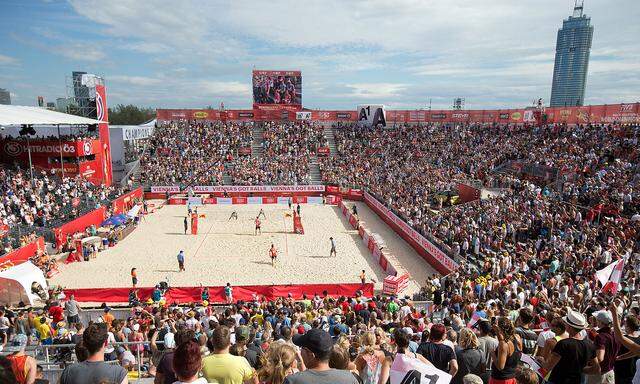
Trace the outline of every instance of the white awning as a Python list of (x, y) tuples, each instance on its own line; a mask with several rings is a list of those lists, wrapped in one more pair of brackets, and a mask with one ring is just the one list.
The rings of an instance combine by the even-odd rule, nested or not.
[(31, 289), (33, 282), (38, 283), (45, 292), (47, 291), (47, 283), (42, 271), (29, 261), (8, 268), (0, 273), (0, 303), (7, 305), (16, 304), (21, 301), (33, 305), (39, 298), (36, 294), (32, 293)]
[(32, 125), (85, 125), (96, 124), (105, 122), (93, 119), (58, 112), (38, 107), (7, 105), (0, 105), (0, 126), (19, 125), (25, 124)]

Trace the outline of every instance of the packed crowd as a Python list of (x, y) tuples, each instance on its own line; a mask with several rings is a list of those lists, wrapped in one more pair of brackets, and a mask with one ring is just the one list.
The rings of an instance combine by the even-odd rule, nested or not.
[[(636, 358), (640, 353), (640, 305), (636, 299), (636, 282), (631, 278), (614, 300), (596, 292), (597, 286), (587, 275), (542, 262), (532, 264), (528, 271), (481, 283), (458, 271), (446, 277), (433, 276), (423, 287), (433, 301), (431, 306), (415, 303), (408, 298), (374, 296), (332, 297), (325, 292), (296, 300), (290, 297), (269, 301), (257, 296), (250, 301), (233, 301), (233, 286), (224, 291), (229, 305), (222, 307), (209, 306), (207, 289), (202, 291), (201, 301), (182, 307), (166, 303), (160, 293), (141, 303), (136, 300), (135, 290), (129, 311), (116, 317), (107, 305), (88, 322), (79, 321), (83, 311), (73, 297), (55, 297), (42, 309), (13, 310), (0, 307), (0, 334), (11, 353), (7, 358), (0, 358), (0, 374), (16, 377), (16, 383), (31, 383), (37, 373), (36, 361), (25, 352), (26, 346), (33, 344), (75, 344), (75, 348), (61, 348), (52, 356), (66, 365), (60, 383), (126, 383), (128, 375), (139, 369), (157, 383), (266, 383), (270, 384), (319, 383), (389, 383), (390, 377), (407, 379), (413, 373), (406, 371), (398, 372), (398, 361), (413, 364), (416, 369), (436, 373), (425, 365), (450, 374), (452, 383), (508, 383), (537, 384), (544, 378), (553, 383), (637, 383)], [(625, 274), (633, 277), (637, 264), (631, 263)], [(624, 314), (624, 330), (620, 326), (619, 314)]]
[(59, 226), (98, 206), (108, 203), (122, 192), (121, 188), (114, 186), (97, 186), (80, 177), (70, 177), (60, 178), (45, 171), (34, 171), (34, 177), (32, 182), (29, 172), (19, 168), (1, 167), (0, 172), (0, 227), (4, 228), (2, 239), (3, 245), (2, 254), (6, 253), (25, 244), (34, 231), (52, 228)]
[(222, 122), (200, 122), (176, 121), (168, 123), (161, 124), (155, 129), (146, 153), (141, 157), (142, 173), (142, 182), (149, 184), (162, 184), (221, 185), (223, 180), (224, 163), (229, 162), (238, 156), (240, 148), (250, 148), (252, 140), (251, 125), (244, 123)]
[(286, 185), (306, 184), (310, 183), (309, 164), (310, 157), (315, 156), (318, 148), (327, 145), (327, 139), (324, 135), (322, 126), (314, 123), (306, 122), (282, 123), (268, 122), (263, 124), (264, 131), (261, 145), (264, 153), (261, 157), (245, 158), (239, 158), (234, 161), (230, 171), (233, 183), (237, 185)]

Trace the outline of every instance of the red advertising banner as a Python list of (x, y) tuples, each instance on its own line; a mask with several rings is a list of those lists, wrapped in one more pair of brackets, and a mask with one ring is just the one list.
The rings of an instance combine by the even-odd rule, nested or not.
[(101, 147), (99, 151), (100, 156), (97, 155), (96, 158), (100, 157), (102, 161), (101, 167), (102, 181), (105, 185), (111, 185), (112, 181), (112, 165), (109, 130), (108, 123), (108, 107), (106, 95), (106, 89), (104, 85), (96, 85), (96, 105), (97, 115), (95, 119), (106, 122), (99, 124), (99, 134), (101, 143)]
[(39, 237), (35, 242), (28, 244), (5, 255), (0, 258), (0, 263), (9, 262), (13, 263), (15, 265), (29, 260), (33, 256), (35, 256), (38, 250), (45, 250), (44, 237)]
[(325, 157), (330, 155), (330, 148), (328, 147), (319, 147), (317, 151), (317, 155), (320, 156), (325, 156)]
[(141, 200), (143, 195), (143, 191), (142, 186), (115, 199), (112, 203), (113, 215), (119, 214), (126, 213), (133, 207), (136, 202)]
[[(386, 110), (387, 121), (391, 123), (426, 123), (430, 122), (453, 123), (475, 122), (480, 123), (509, 123), (516, 124), (533, 123), (533, 120), (527, 121), (527, 108), (518, 109), (472, 110)], [(295, 112), (301, 109), (301, 105), (273, 104), (259, 104), (252, 110), (231, 110), (227, 111), (182, 109), (157, 109), (157, 119), (161, 121), (182, 120), (207, 120), (211, 121), (220, 120), (273, 121), (295, 120)], [(581, 124), (590, 123), (640, 123), (640, 103), (629, 103), (625, 104), (598, 105), (578, 107), (563, 107), (546, 108), (542, 115), (542, 120), (551, 123)], [(319, 111), (315, 110), (310, 112), (313, 121), (341, 122), (357, 121), (357, 112), (353, 110), (329, 110)]]
[(105, 218), (105, 207), (101, 207), (55, 229), (54, 230), (56, 237), (60, 239), (65, 238), (68, 234), (72, 235), (76, 232), (80, 232), (85, 231), (88, 226), (94, 225), (98, 228)]
[(226, 192), (230, 193), (235, 192), (246, 192), (250, 193), (267, 192), (325, 192), (325, 185), (298, 185), (290, 186), (280, 185), (278, 186), (194, 186), (193, 191), (197, 193), (205, 193)]
[[(357, 283), (338, 284), (333, 283), (329, 284), (305, 284), (233, 286), (233, 300), (253, 301), (255, 295), (271, 300), (291, 295), (295, 300), (302, 299), (303, 295), (312, 296), (316, 294), (321, 295), (325, 290), (329, 296), (337, 297), (341, 296), (352, 297), (359, 293), (367, 297), (373, 296), (374, 285), (370, 283), (363, 284)], [(78, 302), (127, 303), (130, 288), (83, 288), (79, 289), (64, 289), (66, 296), (73, 294)], [(166, 302), (188, 303), (201, 302), (202, 287), (170, 287), (165, 296)], [(209, 286), (210, 303), (225, 303), (224, 286), (219, 286)], [(149, 287), (138, 288), (138, 296), (144, 301), (151, 297), (153, 288)]]

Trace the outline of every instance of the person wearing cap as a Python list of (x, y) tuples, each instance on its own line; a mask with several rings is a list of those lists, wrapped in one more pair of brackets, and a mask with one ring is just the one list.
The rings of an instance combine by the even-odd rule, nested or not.
[[(7, 358), (11, 363), (11, 368), (19, 383), (34, 383), (37, 371), (37, 363), (35, 359), (24, 352), (27, 344), (27, 338), (22, 338), (14, 341), (15, 347), (17, 351), (7, 356)], [(6, 343), (6, 334), (4, 340), (1, 346), (3, 347)]]
[(208, 341), (209, 349), (213, 351), (210, 355), (204, 358), (202, 362), (202, 372), (204, 376), (209, 382), (213, 382), (221, 384), (229, 384), (258, 383), (258, 377), (248, 361), (243, 357), (230, 355), (231, 339), (231, 332), (229, 328), (225, 326), (221, 326), (214, 330), (212, 337)]
[(616, 339), (611, 328), (613, 320), (611, 312), (607, 310), (602, 310), (592, 314), (596, 319), (598, 327), (598, 332), (594, 341), (597, 359), (600, 365), (600, 374), (587, 376), (587, 384), (593, 384), (605, 383), (607, 384), (615, 382), (614, 365), (620, 349), (620, 344)]
[(240, 326), (235, 328), (235, 335), (236, 343), (230, 348), (230, 352), (232, 355), (244, 357), (249, 363), (251, 367), (255, 369), (259, 368), (259, 364), (258, 353), (253, 349), (248, 349), (248, 344), (251, 340), (251, 331), (249, 327), (245, 326)]
[(356, 384), (358, 383), (355, 377), (350, 371), (333, 369), (329, 367), (329, 360), (333, 347), (333, 341), (330, 335), (326, 332), (316, 328), (302, 335), (295, 335), (293, 338), (293, 343), (301, 348), (301, 355), (307, 369), (304, 371), (285, 377), (284, 384)]
[(587, 322), (585, 317), (582, 313), (569, 309), (566, 316), (562, 317), (569, 337), (558, 341), (548, 358), (545, 361), (542, 367), (546, 372), (551, 372), (548, 381), (552, 383), (581, 384), (583, 374), (600, 374), (600, 365), (596, 356), (596, 349), (593, 343), (587, 338), (583, 336), (583, 331), (587, 326)]

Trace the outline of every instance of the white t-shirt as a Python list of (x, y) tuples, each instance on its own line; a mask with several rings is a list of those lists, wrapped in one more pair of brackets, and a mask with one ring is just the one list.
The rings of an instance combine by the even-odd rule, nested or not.
[(109, 331), (108, 333), (108, 337), (107, 342), (108, 344), (104, 352), (107, 353), (112, 353), (115, 349), (114, 344), (116, 341), (114, 336), (112, 332)]

